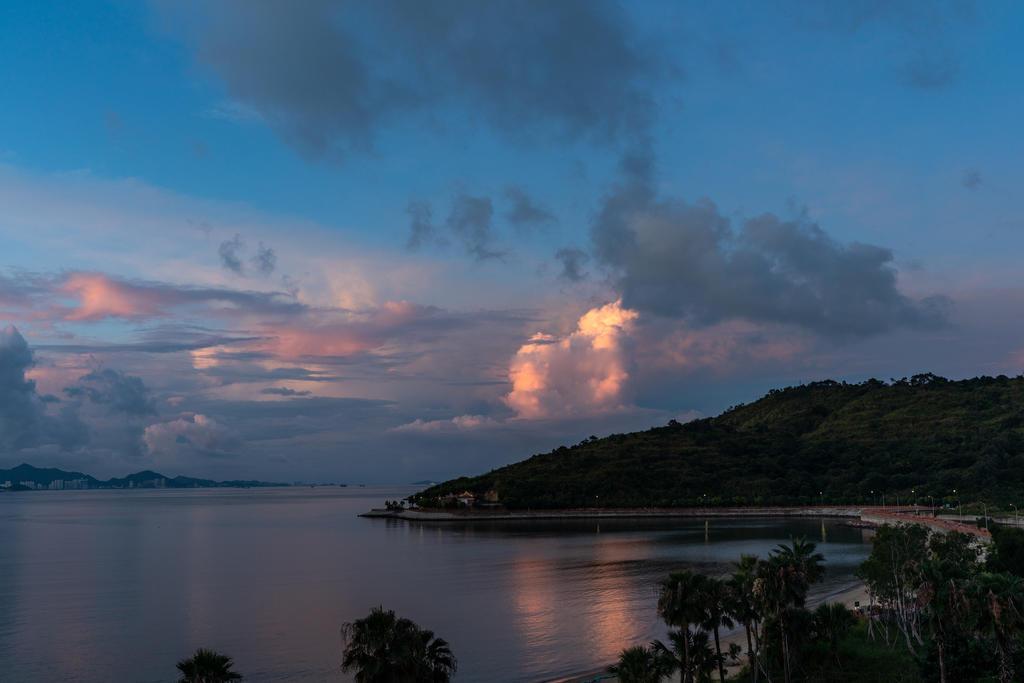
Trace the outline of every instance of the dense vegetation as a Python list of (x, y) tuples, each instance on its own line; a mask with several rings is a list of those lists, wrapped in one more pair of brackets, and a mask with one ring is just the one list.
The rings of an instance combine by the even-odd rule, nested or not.
[(1018, 502), (1024, 491), (1024, 377), (984, 377), (954, 382), (928, 374), (886, 383), (876, 380), (853, 384), (825, 381), (771, 392), (754, 403), (733, 407), (719, 416), (682, 424), (675, 422), (642, 432), (588, 439), (479, 476), (459, 478), (427, 489), (413, 498), (422, 505), (438, 504), (445, 495), (468, 490), (478, 495), (493, 490), (508, 508), (620, 507), (829, 503), (875, 503), (884, 495), (890, 500), (955, 503), (957, 498), (994, 503)]
[[(1018, 574), (996, 568), (1009, 561), (1019, 571), (1024, 532), (1018, 529), (999, 530), (987, 561), (982, 561), (976, 541), (964, 533), (930, 534), (924, 526), (881, 527), (870, 556), (860, 569), (873, 601), (865, 615), (857, 616), (840, 603), (823, 603), (812, 612), (804, 607), (809, 587), (823, 576), (822, 557), (811, 543), (799, 540), (780, 547), (765, 559), (744, 555), (729, 578), (706, 577), (689, 571), (673, 572), (662, 584), (657, 610), (670, 629), (668, 645), (659, 641), (625, 648), (613, 668), (621, 683), (658, 683), (677, 672), (682, 683), (708, 683), (712, 681), (816, 681), (995, 682), (1021, 681), (1024, 668), (1024, 580)], [(740, 624), (746, 645), (725, 650), (719, 645), (719, 628)], [(722, 668), (727, 659), (745, 662), (742, 670), (730, 679)]]

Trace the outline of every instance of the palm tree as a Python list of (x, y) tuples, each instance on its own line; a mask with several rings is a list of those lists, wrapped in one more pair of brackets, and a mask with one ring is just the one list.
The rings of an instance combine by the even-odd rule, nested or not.
[(609, 672), (616, 674), (620, 683), (660, 683), (663, 677), (672, 674), (672, 668), (660, 651), (652, 647), (636, 646), (622, 650), (617, 663), (609, 668)]
[(743, 625), (746, 633), (748, 662), (755, 683), (757, 682), (759, 671), (757, 654), (759, 647), (757, 642), (758, 626), (761, 617), (754, 600), (754, 582), (757, 576), (758, 558), (753, 555), (741, 555), (741, 558), (728, 582), (729, 594), (729, 611), (733, 617)]
[(343, 672), (355, 671), (356, 683), (391, 683), (414, 680), (426, 683), (448, 683), (457, 668), (457, 661), (445, 640), (435, 637), (433, 632), (421, 628), (410, 620), (396, 617), (394, 611), (376, 607), (367, 617), (345, 624), (342, 628), (342, 635), (345, 642), (342, 665)]
[(790, 587), (791, 595), (794, 601), (793, 606), (803, 608), (808, 588), (822, 579), (825, 571), (824, 564), (824, 556), (816, 551), (816, 544), (803, 538), (791, 539), (791, 545), (780, 544), (772, 553), (773, 557), (787, 565), (791, 574)]
[(448, 643), (443, 639), (435, 637), (434, 633), (427, 629), (418, 629), (415, 654), (418, 662), (417, 668), (419, 672), (418, 680), (427, 683), (447, 683), (457, 668), (457, 661), (450, 649)]
[[(658, 602), (658, 613), (667, 624), (678, 628), (685, 633), (689, 633), (691, 624), (701, 624), (705, 618), (705, 597), (704, 590), (707, 579), (702, 575), (685, 570), (672, 573), (662, 581)], [(683, 636), (681, 642), (682, 650), (680, 681), (687, 683), (691, 680), (691, 666), (689, 649), (690, 639)]]
[(787, 618), (789, 608), (803, 608), (810, 585), (820, 580), (824, 574), (824, 557), (815, 551), (816, 545), (803, 539), (793, 539), (790, 545), (779, 545), (772, 553), (769, 559), (758, 566), (758, 576), (754, 583), (754, 593), (764, 617), (773, 617), (779, 626), (784, 682), (789, 683), (791, 679), (791, 662)]
[(178, 683), (223, 683), (242, 679), (242, 675), (232, 670), (233, 664), (232, 658), (209, 649), (200, 648), (189, 658), (177, 662), (177, 669), (182, 673)]
[(695, 683), (711, 683), (716, 667), (721, 672), (723, 667), (724, 657), (710, 648), (708, 632), (702, 631), (696, 631), (689, 634), (690, 638), (689, 649), (693, 674)]
[(652, 644), (652, 649), (663, 662), (665, 676), (671, 675), (675, 670), (680, 670), (687, 680), (692, 680), (696, 683), (710, 683), (713, 671), (724, 661), (724, 657), (710, 648), (708, 632), (698, 630), (673, 630), (668, 633), (670, 646), (657, 639)]
[(714, 635), (715, 652), (719, 662), (719, 674), (721, 683), (725, 683), (725, 671), (724, 664), (725, 658), (722, 654), (720, 640), (720, 627), (731, 628), (735, 625), (728, 613), (728, 605), (730, 596), (727, 584), (723, 580), (715, 578), (707, 578), (704, 583), (704, 618), (701, 624), (702, 628), (710, 630)]
[(840, 641), (852, 627), (855, 621), (853, 614), (842, 603), (822, 603), (814, 613), (814, 627), (818, 637), (828, 643), (829, 649), (835, 662), (839, 665), (838, 646)]

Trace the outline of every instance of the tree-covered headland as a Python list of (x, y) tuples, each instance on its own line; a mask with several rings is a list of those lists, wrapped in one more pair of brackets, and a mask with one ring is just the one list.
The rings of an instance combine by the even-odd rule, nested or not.
[(458, 478), (430, 488), (412, 498), (422, 506), (440, 505), (447, 496), (465, 491), (495, 499), (509, 509), (594, 507), (661, 507), (818, 504), (878, 504), (883, 501), (935, 505), (977, 502), (1006, 506), (1019, 503), (1024, 491), (1024, 377), (982, 377), (955, 382), (927, 373), (889, 382), (874, 380), (853, 384), (827, 380), (773, 391), (753, 403), (736, 406), (718, 416), (682, 424), (675, 421), (642, 432), (587, 439), (478, 476)]

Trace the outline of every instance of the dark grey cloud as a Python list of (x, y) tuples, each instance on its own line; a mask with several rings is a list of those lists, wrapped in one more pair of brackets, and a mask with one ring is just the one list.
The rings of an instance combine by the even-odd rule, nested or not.
[(141, 377), (131, 376), (110, 368), (96, 370), (80, 378), (75, 385), (64, 389), (65, 394), (71, 397), (85, 398), (94, 403), (108, 407), (111, 412), (139, 417), (157, 414), (155, 402)]
[(252, 258), (252, 263), (257, 272), (265, 276), (272, 274), (276, 268), (277, 258), (275, 250), (270, 247), (264, 245), (261, 241), (258, 246), (256, 255)]
[(959, 63), (956, 57), (949, 53), (941, 52), (937, 54), (920, 54), (908, 60), (899, 70), (901, 81), (906, 85), (920, 89), (939, 89), (950, 85), (955, 81), (960, 69)]
[(584, 251), (579, 248), (561, 248), (556, 252), (555, 257), (561, 264), (560, 278), (570, 282), (578, 282), (586, 279), (587, 275), (584, 269), (585, 265), (589, 260), (589, 255)]
[(981, 172), (977, 169), (972, 168), (964, 171), (961, 181), (961, 183), (967, 190), (975, 190), (981, 186), (983, 182)]
[(244, 248), (244, 243), (241, 239), (240, 235), (236, 233), (234, 237), (221, 243), (218, 248), (218, 254), (223, 267), (237, 274), (243, 274), (244, 267), (240, 255), (241, 250)]
[(426, 244), (437, 241), (436, 229), (433, 223), (432, 208), (429, 202), (412, 200), (407, 203), (406, 212), (410, 218), (410, 231), (406, 246), (410, 250), (418, 250)]
[(73, 406), (62, 406), (54, 416), (47, 411), (47, 404), (53, 403), (51, 397), (39, 397), (34, 381), (26, 377), (26, 371), (34, 365), (33, 353), (23, 336), (13, 326), (0, 330), (0, 448), (10, 451), (47, 445), (56, 445), (64, 449), (72, 449), (88, 441), (88, 431), (75, 412)]
[(549, 211), (535, 202), (520, 186), (510, 186), (505, 189), (504, 194), (510, 205), (506, 215), (508, 221), (518, 228), (525, 228), (545, 225), (557, 222), (556, 217)]
[(733, 224), (709, 199), (693, 203), (655, 196), (652, 157), (641, 153), (623, 159), (624, 179), (608, 196), (592, 228), (595, 255), (609, 270), (626, 307), (704, 324), (732, 318), (795, 325), (827, 336), (864, 336), (901, 327), (937, 326), (944, 323), (948, 301), (940, 297), (916, 301), (899, 292), (892, 251), (881, 247), (860, 243), (840, 244), (807, 218), (785, 220), (768, 213)]
[(309, 155), (333, 157), (370, 148), (375, 134), (383, 125), (454, 106), (467, 108), (495, 128), (515, 135), (539, 129), (558, 136), (587, 137), (606, 142), (647, 127), (654, 107), (649, 84), (663, 71), (660, 57), (635, 32), (623, 9), (614, 0), (523, 0), (519, 2), (478, 2), (471, 0), (388, 0), (353, 5), (320, 0), (301, 3), (237, 1), (216, 3), (161, 3), (174, 28), (183, 30), (195, 48), (198, 61), (221, 77), (231, 98), (277, 128), (287, 140)]
[(894, 63), (897, 76), (902, 83), (910, 87), (922, 89), (943, 88), (955, 82), (960, 70), (960, 38), (976, 16), (976, 3), (972, 0), (854, 0), (846, 2), (818, 2), (814, 0), (789, 0), (781, 5), (793, 15), (799, 24), (809, 28), (850, 35), (871, 33), (872, 43), (883, 46)]
[(308, 396), (312, 394), (312, 392), (307, 390), (294, 390), (287, 387), (268, 387), (261, 390), (260, 394), (271, 395), (276, 395), (288, 397), (297, 397)]
[(446, 223), (451, 232), (469, 254), (479, 261), (500, 258), (505, 254), (492, 246), (494, 238), (492, 227), (492, 221), (494, 210), (490, 197), (476, 197), (466, 194), (459, 194), (453, 198), (451, 208)]

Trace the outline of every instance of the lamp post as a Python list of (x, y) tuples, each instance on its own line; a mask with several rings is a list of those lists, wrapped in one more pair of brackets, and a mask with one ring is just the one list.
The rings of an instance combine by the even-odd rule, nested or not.
[(820, 502), (820, 506), (822, 507), (824, 506), (823, 499), (823, 492), (821, 491), (819, 491)]
[(934, 498), (933, 496), (929, 495), (930, 507), (930, 513), (932, 517), (935, 517), (935, 513)]
[(1018, 526), (1018, 509), (1016, 505), (1011, 503), (1010, 505), (1014, 510), (1014, 523), (1015, 527)]
[(985, 527), (988, 532), (989, 529), (988, 520), (987, 509), (987, 505), (984, 503), (982, 503), (983, 507), (983, 514), (985, 522)]
[(958, 517), (962, 517), (962, 504), (960, 498), (957, 493), (957, 489), (953, 489), (953, 495), (957, 498), (958, 504)]

